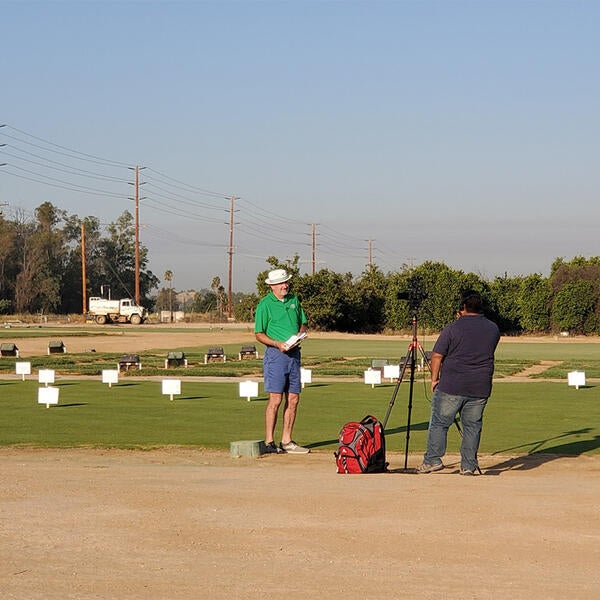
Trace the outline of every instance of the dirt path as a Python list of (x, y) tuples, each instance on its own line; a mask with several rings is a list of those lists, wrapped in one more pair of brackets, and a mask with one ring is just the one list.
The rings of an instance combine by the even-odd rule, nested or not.
[[(179, 449), (144, 452), (89, 450), (29, 450), (1, 449), (2, 489), (0, 496), (0, 585), (3, 600), (113, 599), (252, 600), (260, 598), (388, 599), (594, 599), (600, 596), (600, 527), (598, 505), (600, 494), (600, 457), (560, 458), (481, 457), (485, 475), (471, 478), (458, 476), (456, 462), (440, 473), (419, 476), (400, 472), (379, 475), (337, 476), (331, 454), (232, 459), (227, 454)], [(389, 456), (392, 468), (401, 469), (404, 456)], [(410, 464), (417, 464), (419, 457), (410, 457)]]
[(557, 366), (563, 363), (565, 361), (553, 360), (542, 360), (537, 364), (533, 365), (521, 371), (513, 376), (515, 378), (528, 378), (529, 376), (536, 375), (540, 374), (552, 367)]
[[(235, 330), (231, 329), (215, 329), (211, 331), (197, 327), (190, 327), (186, 329), (165, 326), (161, 329), (129, 326), (103, 327), (92, 325), (89, 330), (92, 335), (80, 336), (65, 335), (62, 339), (69, 353), (83, 353), (92, 349), (98, 352), (137, 353), (152, 349), (165, 348), (170, 349), (185, 346), (217, 345), (255, 343), (254, 335), (250, 329)], [(49, 341), (61, 338), (54, 332), (49, 333), (47, 337), (23, 338), (15, 342), (19, 350), (20, 357), (25, 357), (46, 354)], [(69, 328), (64, 328), (65, 332), (69, 333)], [(93, 334), (98, 331), (98, 335)]]

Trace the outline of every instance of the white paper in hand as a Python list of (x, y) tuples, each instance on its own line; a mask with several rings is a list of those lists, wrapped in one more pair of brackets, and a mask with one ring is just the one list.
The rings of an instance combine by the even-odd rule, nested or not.
[(303, 332), (296, 335), (291, 336), (285, 343), (287, 347), (287, 350), (289, 350), (301, 343), (301, 341), (305, 339), (307, 336), (306, 332)]

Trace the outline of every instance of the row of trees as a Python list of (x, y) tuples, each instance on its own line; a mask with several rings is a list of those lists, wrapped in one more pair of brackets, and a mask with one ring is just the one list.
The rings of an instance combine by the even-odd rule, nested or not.
[[(264, 281), (270, 268), (287, 268), (293, 275), (293, 289), (301, 299), (313, 329), (354, 332), (376, 332), (408, 329), (416, 308), (420, 324), (425, 330), (438, 331), (454, 318), (462, 291), (472, 289), (480, 290), (487, 302), (487, 312), (499, 325), (503, 333), (545, 333), (563, 331), (579, 334), (600, 334), (600, 257), (577, 257), (568, 262), (556, 258), (548, 278), (538, 275), (496, 277), (491, 282), (476, 274), (451, 269), (442, 262), (427, 262), (414, 268), (404, 267), (396, 272), (384, 273), (374, 265), (357, 277), (324, 269), (314, 274), (300, 275), (298, 255), (293, 260), (283, 262), (273, 256), (267, 259), (268, 268), (257, 275), (257, 294), (234, 294), (233, 303), (236, 320), (252, 321), (258, 300), (269, 290)], [(135, 286), (135, 222), (128, 210), (104, 230), (97, 218), (70, 216), (47, 201), (36, 208), (34, 219), (19, 213), (12, 221), (0, 216), (0, 313), (79, 313), (82, 309), (82, 230), (85, 234), (87, 291), (92, 296), (109, 287), (113, 298), (132, 297)], [(164, 273), (169, 286), (152, 296), (160, 281), (148, 268), (148, 249), (142, 245), (139, 249), (140, 291), (142, 303), (149, 308), (175, 308), (172, 271)], [(197, 292), (189, 308), (193, 311), (224, 313), (228, 297), (218, 277), (214, 277), (209, 290)]]
[[(45, 202), (36, 209), (33, 218), (27, 218), (23, 212), (9, 220), (0, 215), (0, 313), (82, 313), (83, 292), (82, 279), (82, 226), (85, 234), (87, 291), (92, 295), (100, 295), (101, 289), (110, 289), (112, 298), (133, 297), (135, 286), (135, 224), (132, 214), (126, 211), (103, 232), (100, 221), (95, 217), (78, 218), (56, 208), (51, 202)], [(158, 286), (159, 280), (148, 268), (148, 252), (146, 247), (140, 246), (139, 256), (140, 276), (140, 297), (146, 305), (150, 300), (150, 292)]]
[(293, 261), (284, 263), (275, 257), (268, 258), (269, 268), (257, 276), (258, 294), (247, 295), (234, 306), (238, 320), (251, 320), (256, 303), (268, 290), (264, 280), (270, 268), (285, 268), (293, 274), (293, 290), (299, 297), (314, 329), (354, 332), (377, 332), (409, 329), (416, 310), (419, 326), (428, 331), (438, 331), (455, 317), (462, 292), (470, 288), (481, 292), (486, 302), (486, 312), (499, 326), (504, 334), (543, 333), (566, 331), (575, 334), (600, 334), (600, 257), (585, 258), (577, 257), (567, 263), (561, 258), (554, 260), (549, 278), (535, 273), (527, 276), (497, 277), (490, 282), (476, 274), (451, 269), (442, 262), (427, 262), (417, 267), (385, 274), (375, 266), (370, 267), (358, 278), (324, 269), (312, 275), (300, 275), (297, 255)]

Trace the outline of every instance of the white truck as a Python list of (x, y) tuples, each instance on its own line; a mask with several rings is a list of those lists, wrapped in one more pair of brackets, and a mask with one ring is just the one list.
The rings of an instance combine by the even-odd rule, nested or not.
[(143, 307), (137, 305), (134, 300), (129, 298), (116, 300), (109, 300), (98, 297), (90, 297), (89, 302), (89, 306), (88, 317), (92, 319), (97, 323), (102, 325), (108, 322), (129, 322), (136, 325), (143, 323), (148, 318), (147, 310)]

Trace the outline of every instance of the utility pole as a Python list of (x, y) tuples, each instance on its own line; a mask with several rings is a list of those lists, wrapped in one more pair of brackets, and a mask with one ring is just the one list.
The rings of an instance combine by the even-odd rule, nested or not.
[(83, 222), (81, 224), (81, 250), (82, 272), (82, 308), (83, 306), (82, 314), (85, 315), (87, 311), (87, 302), (86, 279), (86, 259), (85, 226)]
[(233, 316), (232, 302), (233, 286), (233, 255), (234, 251), (233, 247), (234, 233), (234, 204), (237, 197), (231, 195), (230, 200), (230, 209), (229, 232), (228, 261), (228, 290), (227, 313), (230, 320)]
[(135, 298), (136, 304), (140, 305), (140, 295), (139, 272), (140, 265), (139, 264), (139, 168), (137, 165), (135, 168)]
[(311, 228), (312, 234), (311, 236), (312, 240), (311, 247), (312, 245), (312, 261), (311, 259), (312, 267), (312, 275), (315, 275), (316, 271), (316, 224), (313, 223)]
[(135, 271), (134, 275), (135, 295), (135, 302), (139, 305), (141, 301), (140, 294), (140, 274), (139, 239), (139, 231), (140, 227), (139, 220), (139, 203), (141, 199), (139, 195), (139, 186), (144, 184), (139, 182), (139, 171), (146, 167), (135, 166), (134, 168), (129, 168), (135, 172), (134, 191), (135, 213), (135, 247), (134, 251), (135, 257)]
[(368, 253), (369, 251), (368, 258), (368, 265), (370, 268), (373, 264), (372, 248), (372, 244), (373, 240), (369, 239), (368, 241), (369, 247)]

